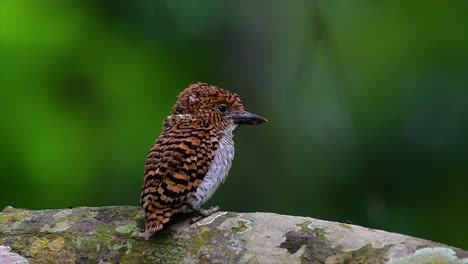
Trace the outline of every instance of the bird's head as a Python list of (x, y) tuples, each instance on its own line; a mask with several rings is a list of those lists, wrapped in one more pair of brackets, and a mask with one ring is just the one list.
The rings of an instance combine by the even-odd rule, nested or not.
[(197, 83), (191, 85), (179, 94), (178, 99), (173, 108), (172, 117), (179, 116), (184, 117), (188, 117), (200, 120), (206, 124), (217, 124), (221, 127), (225, 128), (232, 125), (250, 124), (251, 125), (264, 123), (268, 120), (261, 116), (245, 111), (242, 103), (238, 95), (212, 85), (205, 83)]

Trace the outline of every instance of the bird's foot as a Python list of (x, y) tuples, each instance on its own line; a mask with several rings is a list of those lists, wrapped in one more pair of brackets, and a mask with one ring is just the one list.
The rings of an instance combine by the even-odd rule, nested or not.
[(220, 207), (218, 206), (214, 206), (208, 209), (204, 209), (200, 208), (198, 210), (194, 210), (197, 211), (201, 216), (205, 217), (209, 216), (214, 213), (220, 210)]
[(216, 212), (220, 210), (220, 207), (218, 206), (214, 206), (208, 209), (196, 208), (194, 208), (192, 206), (192, 210), (193, 210), (199, 214), (201, 215), (192, 218), (190, 222), (190, 224), (191, 224), (195, 223), (204, 218), (211, 215)]

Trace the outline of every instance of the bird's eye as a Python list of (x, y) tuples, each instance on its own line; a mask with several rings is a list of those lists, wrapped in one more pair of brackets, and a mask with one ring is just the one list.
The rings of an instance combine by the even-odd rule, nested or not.
[(221, 104), (217, 106), (217, 110), (221, 113), (223, 114), (226, 113), (227, 109), (227, 106), (223, 104)]

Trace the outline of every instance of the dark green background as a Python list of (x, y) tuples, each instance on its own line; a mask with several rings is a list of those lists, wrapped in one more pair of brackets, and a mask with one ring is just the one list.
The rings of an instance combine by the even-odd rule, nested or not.
[(178, 93), (192, 82), (205, 81), (239, 93), (247, 110), (266, 116), (271, 122), (260, 126), (236, 129), (236, 156), (230, 176), (210, 202), (226, 210), (275, 212), (342, 221), (426, 238), (468, 249), (468, 1), (462, 1), (263, 1), (207, 1), (157, 0), (121, 1), (97, 0), (66, 1), (1, 0), (0, 5), (0, 208), (7, 205), (36, 209), (75, 206), (138, 205), (145, 156), (161, 129), (162, 120), (168, 115)]

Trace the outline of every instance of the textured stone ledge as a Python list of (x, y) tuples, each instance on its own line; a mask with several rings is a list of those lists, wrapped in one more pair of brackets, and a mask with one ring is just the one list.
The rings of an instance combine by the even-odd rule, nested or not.
[(281, 215), (270, 213), (247, 213), (219, 212), (190, 226), (189, 216), (184, 215), (174, 220), (173, 224), (147, 241), (139, 237), (143, 222), (143, 212), (138, 207), (122, 206), (93, 208), (83, 207), (68, 209), (46, 210), (34, 211), (7, 207), (0, 214), (0, 263), (71, 263), (394, 263), (468, 263), (468, 252), (463, 250), (421, 239), (393, 233), (340, 223), (318, 220), (312, 218)]

